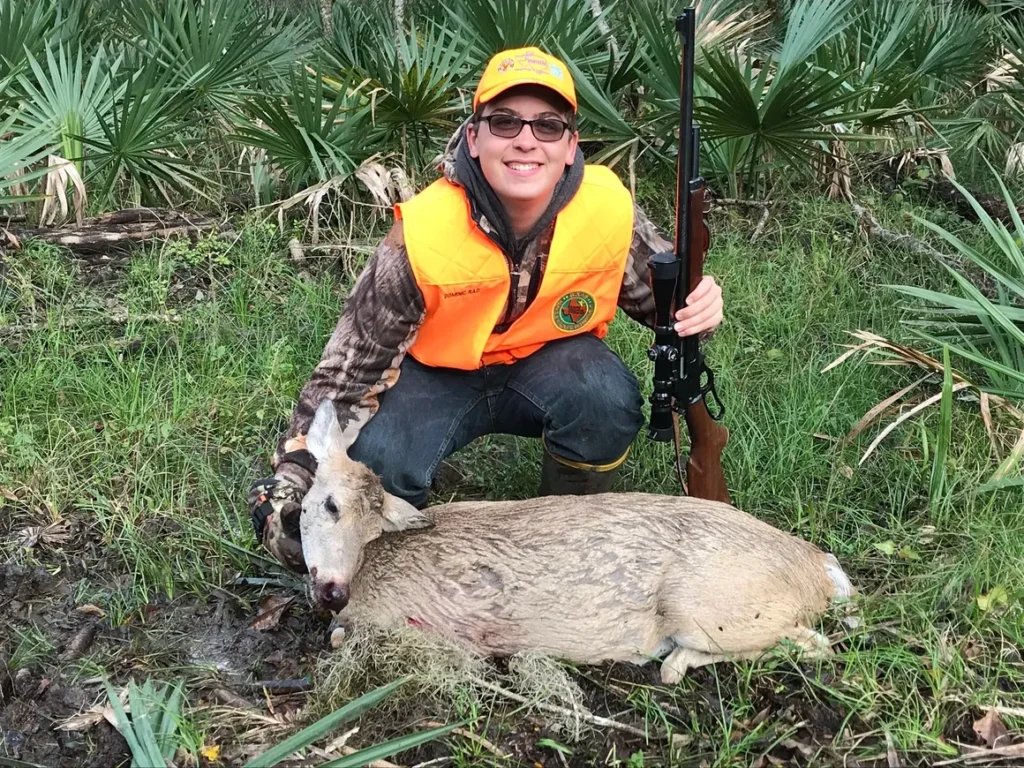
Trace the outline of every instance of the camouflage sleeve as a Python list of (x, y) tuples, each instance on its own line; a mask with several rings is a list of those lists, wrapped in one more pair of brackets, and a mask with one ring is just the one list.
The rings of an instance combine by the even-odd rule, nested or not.
[[(619, 297), (618, 303), (625, 313), (638, 322), (652, 329), (655, 324), (655, 305), (650, 280), (648, 261), (654, 253), (674, 250), (674, 244), (659, 227), (652, 222), (638, 205), (634, 204), (634, 229)], [(715, 330), (700, 332), (699, 340), (702, 344), (708, 341), (714, 336)]]
[[(287, 451), (305, 447), (305, 434), (319, 404), (325, 398), (333, 399), (342, 431), (354, 440), (360, 429), (377, 412), (379, 395), (395, 384), (399, 374), (399, 367), (424, 317), (425, 303), (410, 266), (399, 219), (371, 257), (350, 293), (336, 327), (310, 377), (300, 391), (290, 424), (271, 462), (276, 470), (281, 457)], [(277, 474), (308, 489), (313, 479), (300, 467), (287, 462)]]
[(650, 284), (648, 261), (652, 254), (663, 251), (671, 251), (674, 246), (645, 214), (639, 206), (634, 204), (634, 221), (633, 234), (619, 297), (618, 304), (626, 314), (638, 322), (650, 328), (654, 328), (655, 316), (655, 306)]

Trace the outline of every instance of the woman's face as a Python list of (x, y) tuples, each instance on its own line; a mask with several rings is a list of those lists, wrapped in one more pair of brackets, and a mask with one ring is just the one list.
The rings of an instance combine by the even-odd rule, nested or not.
[[(531, 125), (523, 125), (517, 137), (507, 138), (495, 135), (485, 120), (475, 126), (469, 125), (467, 132), (467, 141), (471, 156), (478, 159), (485, 177), (502, 202), (549, 201), (557, 183), (562, 176), (566, 166), (572, 164), (575, 157), (578, 134), (567, 129), (560, 138), (554, 141), (537, 140)], [(544, 98), (545, 89), (537, 88), (528, 91), (513, 89), (495, 99), (484, 108), (484, 116), (507, 114), (526, 119), (545, 117), (566, 121), (566, 114), (558, 107), (557, 95), (553, 94), (551, 99)]]

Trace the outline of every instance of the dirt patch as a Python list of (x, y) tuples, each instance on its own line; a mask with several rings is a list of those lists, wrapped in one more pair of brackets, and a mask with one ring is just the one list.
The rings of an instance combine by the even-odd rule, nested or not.
[(0, 755), (44, 766), (115, 766), (131, 762), (126, 741), (108, 722), (102, 721), (80, 731), (63, 730), (59, 725), (68, 718), (107, 700), (97, 668), (105, 668), (116, 688), (133, 679), (185, 677), (190, 700), (231, 692), (235, 705), (266, 706), (259, 681), (300, 679), (308, 673), (309, 661), (324, 647), (326, 624), (308, 611), (294, 611), (269, 632), (251, 629), (253, 595), (216, 594), (206, 603), (189, 597), (174, 601), (155, 600), (118, 627), (73, 603), (73, 583), (53, 577), (44, 568), (5, 563), (0, 570)]

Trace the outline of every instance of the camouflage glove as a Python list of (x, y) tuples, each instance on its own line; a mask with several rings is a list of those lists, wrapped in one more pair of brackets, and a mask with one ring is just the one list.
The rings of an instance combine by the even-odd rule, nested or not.
[(286, 464), (294, 464), (298, 467), (286, 467), (302, 477), (309, 476), (310, 480), (315, 472), (315, 462), (307, 451), (296, 451), (283, 456), (275, 476), (258, 480), (250, 489), (247, 500), (257, 540), (286, 567), (300, 575), (307, 572), (303, 557), (299, 524), (301, 512), (301, 501), (309, 487), (297, 484), (291, 477), (292, 471), (282, 472)]

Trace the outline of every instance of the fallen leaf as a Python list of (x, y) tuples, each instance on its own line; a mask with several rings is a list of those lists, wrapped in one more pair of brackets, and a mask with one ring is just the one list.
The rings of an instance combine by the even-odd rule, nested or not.
[(217, 762), (219, 758), (220, 750), (221, 749), (219, 745), (212, 745), (201, 750), (201, 755), (211, 762)]
[(1000, 604), (1004, 606), (1008, 604), (1008, 595), (1005, 589), (999, 586), (996, 586), (988, 592), (978, 596), (977, 601), (978, 606), (981, 611), (986, 612)]
[(989, 709), (982, 718), (974, 722), (973, 727), (976, 737), (990, 749), (1008, 745), (998, 743), (1008, 738), (1008, 731), (1003, 723), (999, 714), (995, 709)]
[(875, 548), (884, 554), (889, 555), (893, 555), (896, 551), (896, 545), (891, 540), (874, 544)]
[(854, 474), (853, 468), (849, 465), (843, 464), (839, 470), (840, 474), (842, 475), (847, 479), (852, 479)]
[(972, 660), (981, 656), (984, 648), (973, 640), (968, 640), (963, 650), (963, 655), (965, 659)]
[(85, 711), (71, 716), (55, 725), (53, 729), (58, 730), (74, 731), (85, 730), (101, 722), (104, 718), (104, 712), (102, 707), (97, 706)]
[(913, 560), (920, 560), (920, 556), (913, 550), (907, 547), (903, 547), (898, 550), (898, 554), (900, 558), (904, 559)]
[[(104, 706), (102, 713), (105, 720), (121, 734), (121, 727), (118, 721), (117, 716), (112, 707), (108, 704)], [(130, 708), (125, 701), (122, 701), (122, 707), (126, 713), (130, 713)]]
[(284, 612), (295, 600), (294, 596), (286, 598), (274, 595), (269, 595), (261, 601), (255, 618), (248, 623), (249, 628), (262, 631), (276, 628)]
[(782, 742), (782, 746), (799, 752), (806, 758), (811, 758), (816, 754), (817, 750), (812, 746), (791, 738)]
[(749, 726), (752, 729), (756, 728), (767, 720), (770, 713), (770, 707), (765, 707), (750, 721)]
[(0, 486), (0, 497), (12, 502), (18, 502), (19, 500), (13, 491), (5, 487)]
[(19, 546), (27, 549), (32, 548), (39, 544), (50, 545), (66, 543), (70, 537), (69, 529), (70, 525), (67, 521), (62, 520), (43, 526), (34, 526), (23, 529), (18, 533)]
[(77, 607), (76, 610), (81, 613), (94, 616), (101, 618), (105, 617), (105, 612), (97, 606), (93, 604), (84, 604)]
[(891, 735), (887, 731), (885, 735), (887, 748), (887, 760), (889, 768), (903, 768), (897, 752)]
[(926, 525), (921, 528), (919, 539), (922, 544), (926, 544), (930, 543), (934, 540), (936, 532), (936, 527), (932, 525)]

